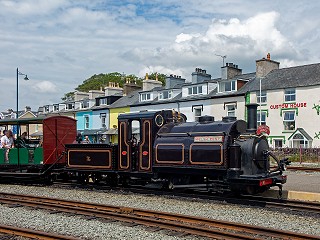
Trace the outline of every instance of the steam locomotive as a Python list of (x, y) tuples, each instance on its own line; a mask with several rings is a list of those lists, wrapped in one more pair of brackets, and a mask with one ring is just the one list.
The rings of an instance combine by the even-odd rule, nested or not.
[[(257, 125), (257, 104), (247, 104), (248, 124), (242, 120), (238, 120), (234, 117), (225, 117), (220, 121), (216, 121), (210, 116), (201, 116), (198, 122), (186, 122), (186, 116), (175, 111), (165, 110), (152, 112), (146, 111), (135, 113), (120, 114), (118, 118), (118, 146), (99, 144), (66, 144), (67, 157), (65, 170), (84, 182), (95, 182), (104, 181), (109, 184), (131, 184), (158, 185), (169, 189), (184, 188), (204, 188), (214, 191), (228, 191), (253, 194), (263, 192), (273, 186), (281, 187), (286, 181), (286, 177), (283, 173), (285, 160), (279, 161), (269, 150), (268, 143), (264, 135), (256, 135)], [(270, 171), (270, 163), (272, 159), (278, 164), (276, 169)], [(138, 126), (138, 139), (134, 135), (135, 129), (134, 125)]]
[[(33, 141), (27, 148), (19, 146), (10, 150), (9, 155), (9, 161), (5, 161), (4, 149), (0, 149), (0, 181), (18, 179), (42, 181), (49, 183), (54, 179), (66, 180), (75, 179), (79, 182), (85, 183), (89, 182), (113, 185), (121, 184), (126, 185), (130, 184), (155, 185), (164, 188), (174, 189), (181, 188), (203, 188), (214, 191), (228, 191), (253, 194), (262, 192), (273, 186), (281, 187), (286, 181), (286, 177), (283, 173), (285, 164), (284, 160), (279, 161), (269, 150), (268, 143), (264, 135), (256, 135), (257, 125), (257, 104), (248, 104), (247, 109), (248, 123), (242, 120), (238, 120), (234, 117), (226, 117), (216, 122), (212, 116), (201, 116), (198, 122), (186, 122), (186, 115), (171, 110), (153, 111), (145, 111), (134, 113), (121, 114), (118, 118), (118, 145), (100, 144), (73, 144), (77, 134), (75, 119), (59, 116), (28, 119), (20, 119), (0, 120), (0, 125), (14, 125), (18, 126), (43, 123), (43, 145)], [(270, 164), (272, 160), (278, 164), (276, 169), (270, 171)]]

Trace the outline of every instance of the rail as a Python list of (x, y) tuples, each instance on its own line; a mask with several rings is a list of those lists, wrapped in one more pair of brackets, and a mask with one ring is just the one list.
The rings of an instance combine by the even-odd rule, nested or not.
[(59, 239), (64, 240), (74, 240), (78, 239), (70, 236), (68, 236), (50, 233), (39, 231), (34, 230), (25, 228), (21, 228), (5, 225), (0, 225), (0, 233), (3, 234), (12, 236), (12, 235), (21, 237), (25, 237), (34, 239), (49, 240), (55, 240)]
[(319, 237), (310, 235), (292, 232), (249, 225), (197, 217), (177, 214), (126, 207), (78, 202), (66, 200), (24, 195), (4, 193), (0, 193), (0, 202), (6, 204), (13, 204), (19, 206), (26, 206), (45, 209), (51, 209), (57, 212), (64, 212), (88, 216), (92, 218), (108, 219), (126, 222), (132, 224), (140, 224), (145, 226), (171, 230), (184, 233), (218, 239), (266, 239), (272, 237), (282, 239), (319, 239)]

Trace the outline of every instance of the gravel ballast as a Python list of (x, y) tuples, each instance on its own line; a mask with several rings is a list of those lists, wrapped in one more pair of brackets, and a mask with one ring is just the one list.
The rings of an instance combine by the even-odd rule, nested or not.
[[(198, 216), (221, 220), (261, 226), (320, 236), (320, 220), (319, 216), (307, 213), (303, 214), (289, 211), (277, 211), (270, 209), (228, 204), (219, 202), (211, 202), (195, 199), (182, 199), (166, 197), (123, 193), (110, 191), (106, 192), (90, 190), (61, 189), (54, 187), (26, 186), (14, 185), (0, 185), (0, 192), (14, 193), (65, 199), (111, 205), (131, 207)], [(171, 236), (165, 231), (152, 232), (141, 226), (128, 227), (119, 222), (111, 222), (106, 223), (98, 220), (86, 220), (79, 216), (67, 216), (63, 214), (51, 214), (42, 210), (34, 210), (21, 207), (17, 208), (12, 208), (2, 205), (1, 210), (0, 224), (12, 225), (74, 236), (83, 239), (188, 239), (195, 239), (194, 236), (179, 237)]]

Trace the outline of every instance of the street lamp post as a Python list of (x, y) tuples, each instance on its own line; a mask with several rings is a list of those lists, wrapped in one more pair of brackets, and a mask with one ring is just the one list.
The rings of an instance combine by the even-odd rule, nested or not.
[[(18, 96), (19, 90), (19, 75), (21, 75), (25, 76), (24, 79), (25, 80), (29, 80), (26, 74), (21, 73), (17, 67), (16, 74), (16, 78), (17, 84), (16, 89), (17, 87), (16, 104), (16, 119), (18, 119), (19, 103), (18, 105), (19, 98), (19, 94)], [(19, 165), (20, 172), (22, 172), (21, 168), (20, 167), (20, 155), (19, 157), (20, 153), (19, 144), (18, 143), (17, 147), (18, 167)], [(16, 132), (17, 136), (18, 139), (20, 127), (17, 122), (16, 128)]]
[[(17, 67), (16, 74), (16, 86), (17, 84), (16, 89), (17, 87), (16, 94), (17, 92), (16, 97), (16, 119), (18, 119), (19, 103), (19, 93), (18, 95), (19, 91), (19, 75), (21, 75), (25, 76), (24, 79), (25, 80), (29, 80), (26, 74), (21, 73)], [(17, 133), (18, 135), (18, 130)]]

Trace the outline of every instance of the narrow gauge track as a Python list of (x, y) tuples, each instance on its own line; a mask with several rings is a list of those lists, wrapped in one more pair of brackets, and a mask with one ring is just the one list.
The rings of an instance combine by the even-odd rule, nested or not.
[(16, 236), (25, 237), (33, 239), (50, 240), (55, 240), (59, 239), (64, 240), (74, 240), (78, 239), (73, 237), (62, 235), (38, 231), (25, 228), (21, 228), (5, 225), (0, 225), (0, 233), (3, 234), (12, 236), (12, 235)]
[(92, 185), (90, 184), (84, 185), (72, 183), (55, 183), (52, 187), (65, 188), (78, 188), (86, 190), (90, 189), (106, 191), (112, 190), (117, 191), (124, 191), (129, 193), (146, 194), (150, 194), (162, 196), (169, 196), (182, 197), (188, 199), (196, 199), (218, 201), (224, 202), (232, 204), (237, 204), (254, 206), (274, 208), (289, 209), (301, 211), (306, 211), (317, 214), (320, 214), (320, 202), (303, 201), (283, 199), (274, 198), (258, 196), (253, 196), (249, 195), (239, 196), (235, 197), (226, 195), (213, 195), (213, 193), (205, 191), (197, 191), (197, 190), (185, 192), (186, 191), (173, 191), (154, 189), (150, 188), (136, 187), (124, 188), (112, 187), (100, 185)]
[(316, 172), (320, 172), (320, 168), (316, 167), (307, 167), (291, 166), (287, 166), (287, 169), (290, 170), (305, 171)]
[(319, 237), (305, 234), (301, 234), (293, 232), (235, 223), (191, 216), (140, 209), (135, 208), (96, 204), (57, 199), (34, 196), (4, 193), (0, 193), (0, 203), (13, 205), (17, 207), (24, 206), (33, 207), (39, 209), (46, 209), (58, 213), (62, 212), (66, 213), (86, 216), (90, 219), (106, 219), (112, 221), (120, 221), (129, 223), (133, 225), (138, 224), (159, 229), (164, 229), (195, 235), (218, 239), (270, 239), (270, 237), (280, 239), (320, 239)]
[[(320, 167), (312, 167), (296, 166), (287, 166), (287, 170), (298, 171), (316, 172), (320, 172)], [(272, 167), (270, 168), (274, 169), (277, 167)]]

